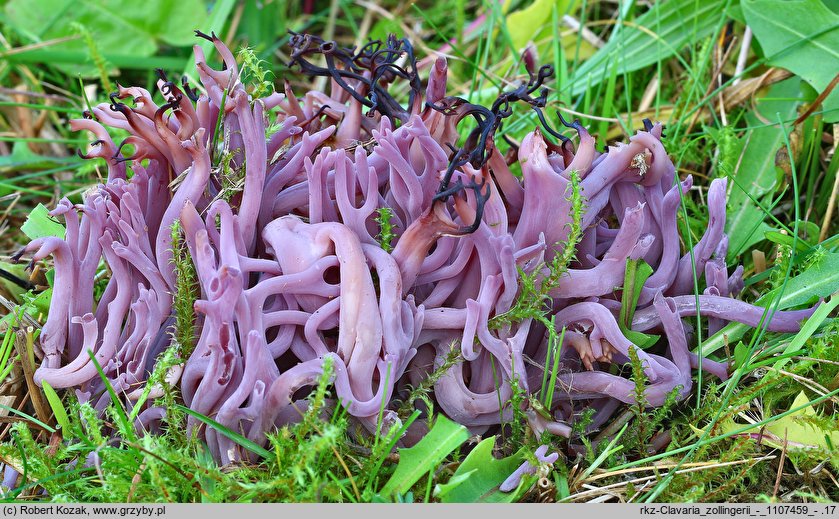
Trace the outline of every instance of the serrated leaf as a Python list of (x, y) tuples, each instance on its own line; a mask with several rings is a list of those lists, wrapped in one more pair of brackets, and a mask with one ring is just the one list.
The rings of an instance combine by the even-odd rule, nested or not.
[[(758, 306), (774, 308), (775, 302), (780, 290), (784, 289), (781, 295), (778, 310), (783, 310), (813, 303), (816, 298), (826, 298), (839, 289), (839, 253), (826, 253), (819, 262), (796, 276), (789, 279), (785, 287), (779, 287), (767, 293), (754, 303)], [(702, 346), (702, 354), (707, 355), (723, 348), (725, 343), (732, 343), (741, 339), (752, 327), (741, 323), (732, 322), (707, 340)]]
[(59, 223), (49, 216), (49, 210), (42, 204), (38, 204), (30, 213), (24, 223), (21, 227), (21, 231), (28, 237), (33, 240), (39, 238), (52, 236), (64, 239), (65, 229), (63, 225)]
[(433, 426), (426, 436), (413, 447), (399, 450), (400, 459), (396, 469), (391, 477), (379, 493), (384, 496), (391, 497), (397, 494), (405, 494), (414, 484), (448, 456), (453, 451), (465, 442), (469, 437), (468, 430), (463, 426), (452, 421), (439, 414)]
[[(776, 151), (784, 145), (783, 131), (778, 124), (764, 126), (757, 114), (750, 112), (746, 115), (747, 124), (756, 128), (748, 131), (743, 140), (747, 143), (739, 166), (729, 180), (728, 214), (726, 224), (726, 231), (730, 239), (730, 245), (727, 258), (730, 263), (749, 248), (764, 239), (764, 233), (771, 228), (763, 222), (767, 215), (756, 203), (767, 204), (776, 184), (776, 174), (775, 157)], [(773, 85), (763, 98), (758, 99), (757, 113), (765, 120), (776, 121), (779, 112), (783, 121), (795, 116), (799, 104), (797, 100), (800, 96), (800, 79), (792, 78)]]
[[(817, 92), (822, 92), (833, 79), (839, 69), (839, 16), (818, 0), (744, 0), (742, 4), (744, 15), (770, 64), (791, 71), (809, 83)], [(839, 90), (835, 90), (823, 102), (825, 122), (839, 122)]]
[(499, 487), (521, 464), (525, 459), (521, 451), (509, 457), (502, 459), (496, 459), (492, 454), (495, 443), (495, 436), (482, 440), (461, 464), (447, 483), (438, 485), (435, 489), (435, 495), (444, 503), (478, 503), (509, 502), (515, 499), (517, 492), (500, 492)]

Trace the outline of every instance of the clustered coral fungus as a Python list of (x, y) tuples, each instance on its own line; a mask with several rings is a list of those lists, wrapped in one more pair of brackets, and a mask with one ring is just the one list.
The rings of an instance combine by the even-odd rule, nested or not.
[[(543, 371), (553, 332), (564, 328), (552, 398), (544, 413), (523, 413), (535, 433), (569, 435), (575, 418), (588, 407), (595, 410), (591, 427), (603, 425), (621, 404), (635, 401), (634, 383), (620, 366), (628, 363), (633, 345), (619, 321), (627, 260), (644, 260), (653, 270), (643, 283), (630, 328), (663, 336), (655, 347), (636, 350), (647, 378), (645, 399), (651, 405), (661, 405), (672, 392), (685, 399), (700, 361), (688, 348), (693, 332), (681, 318), (703, 313), (712, 334), (729, 320), (757, 325), (764, 309), (733, 299), (743, 287), (742, 270), (726, 266), (725, 180), (713, 180), (708, 191), (709, 226), (692, 251), (681, 251), (676, 213), (693, 180), (679, 180), (661, 142), (662, 126), (648, 123), (626, 143), (597, 152), (594, 139), (579, 122), (560, 121), (575, 139), (551, 128), (543, 112), (551, 67), (536, 68), (532, 54), (524, 55), (529, 77), (487, 107), (446, 95), (447, 63), (442, 57), (431, 66), (424, 88), (410, 42), (393, 38), (352, 50), (309, 35), (291, 34), (291, 68), (329, 81), (328, 93), (316, 89), (299, 96), (286, 82), (284, 90), (256, 99), (248, 93), (233, 55), (217, 37), (197, 34), (213, 42), (224, 67), (212, 69), (200, 47), (195, 48), (200, 89), (172, 81), (159, 71), (160, 106), (144, 88), (122, 88), (71, 126), (97, 136), (83, 157), (107, 162), (108, 180), (86, 192), (80, 205), (63, 198), (51, 213), (65, 220), (66, 238), (37, 238), (17, 254), (38, 261), (52, 255), (56, 271), (51, 309), (40, 336), (37, 381), (73, 390), (101, 412), (111, 401), (92, 356), (120, 397), (133, 404), (143, 395), (153, 371), (178, 334), (172, 296), (180, 290), (173, 240), (182, 242), (196, 270), (195, 344), (161, 383), (178, 386), (185, 405), (264, 446), (267, 433), (299, 418), (310, 390), (329, 362), (338, 402), (369, 432), (396, 424), (398, 403), (437, 369), (448, 368), (435, 380), (430, 396), (438, 410), (479, 434), (517, 416), (509, 401), (515, 390), (536, 394), (548, 378)], [(542, 125), (503, 153), (496, 143), (516, 103), (535, 111)], [(547, 318), (504, 318), (521, 301), (524, 278), (538, 283), (558, 275), (545, 294)], [(203, 425), (198, 431), (220, 463), (235, 461), (246, 455), (229, 438)], [(794, 331), (810, 311), (776, 312), (766, 326), (773, 331)], [(150, 398), (136, 420), (138, 430), (154, 430), (166, 412)], [(96, 301), (93, 285), (102, 259), (111, 273), (106, 288)], [(379, 241), (381, 211), (390, 215), (393, 250)], [(727, 364), (704, 358), (700, 368), (723, 380), (727, 377)], [(123, 129), (130, 135), (117, 145), (107, 128)], [(551, 269), (559, 254), (572, 260), (560, 273)], [(564, 250), (575, 225), (578, 230), (574, 253)], [(708, 288), (694, 296), (695, 275)], [(418, 423), (403, 441), (423, 433)], [(461, 361), (446, 363), (455, 347)]]

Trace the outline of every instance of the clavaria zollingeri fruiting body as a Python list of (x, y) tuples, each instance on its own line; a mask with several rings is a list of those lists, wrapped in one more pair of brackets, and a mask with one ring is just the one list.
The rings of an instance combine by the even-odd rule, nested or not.
[[(626, 143), (598, 152), (593, 138), (578, 122), (562, 124), (576, 133), (574, 141), (549, 127), (543, 113), (550, 67), (535, 68), (532, 54), (524, 55), (529, 78), (486, 108), (446, 94), (447, 63), (442, 57), (433, 64), (423, 89), (410, 43), (392, 38), (353, 51), (308, 35), (291, 35), (291, 64), (307, 75), (328, 77), (331, 89), (296, 95), (286, 82), (284, 91), (253, 99), (242, 82), (234, 55), (215, 36), (199, 35), (212, 41), (224, 67), (211, 69), (200, 47), (195, 48), (200, 91), (170, 81), (160, 72), (161, 106), (141, 87), (122, 88), (71, 126), (97, 136), (84, 156), (107, 162), (108, 180), (86, 192), (80, 205), (63, 199), (50, 214), (64, 218), (66, 238), (37, 238), (17, 254), (38, 261), (52, 255), (55, 265), (52, 304), (38, 344), (41, 364), (34, 377), (56, 388), (73, 388), (101, 412), (111, 400), (88, 352), (92, 352), (117, 394), (131, 405), (141, 397), (157, 362), (178, 335), (173, 299), (184, 287), (178, 273), (174, 241), (182, 240), (196, 271), (195, 348), (169, 371), (162, 383), (178, 386), (186, 406), (263, 445), (268, 433), (300, 417), (308, 393), (329, 361), (337, 400), (368, 430), (375, 433), (381, 409), (385, 429), (398, 421), (397, 403), (441, 366), (449, 368), (433, 383), (431, 397), (441, 411), (477, 434), (514, 417), (509, 400), (515, 386), (531, 394), (542, 390), (551, 334), (542, 318), (508, 318), (523, 296), (523, 278), (541, 285), (555, 275), (544, 305), (557, 331), (565, 328), (552, 400), (545, 412), (524, 412), (534, 432), (570, 435), (570, 425), (585, 408), (596, 409), (590, 428), (601, 426), (622, 403), (634, 403), (634, 382), (611, 366), (627, 364), (633, 345), (618, 323), (628, 260), (644, 260), (654, 271), (643, 283), (630, 328), (664, 336), (655, 348), (636, 350), (647, 377), (646, 402), (660, 406), (676, 387), (679, 399), (688, 396), (699, 359), (688, 350), (690, 331), (680, 318), (703, 313), (712, 334), (729, 320), (757, 325), (764, 309), (732, 299), (742, 288), (741, 267), (730, 272), (725, 262), (725, 179), (713, 180), (707, 193), (709, 225), (692, 251), (682, 252), (675, 217), (692, 178), (679, 181), (661, 142), (662, 126), (648, 123)], [(515, 102), (534, 109), (543, 125), (502, 153), (494, 142)], [(246, 456), (229, 438), (202, 424), (200, 433), (219, 462), (226, 463)], [(135, 425), (140, 430), (155, 430), (166, 411), (153, 403), (163, 388), (154, 386)], [(795, 331), (808, 311), (776, 312), (766, 326), (773, 331)], [(579, 239), (567, 270), (551, 270), (576, 225)], [(101, 297), (93, 297), (96, 276), (102, 259), (111, 273)], [(724, 380), (727, 364), (705, 358), (700, 367)], [(382, 213), (389, 215), (392, 244), (379, 240)], [(394, 83), (407, 87), (404, 106), (388, 90)], [(107, 128), (123, 129), (131, 135), (116, 145)], [(694, 272), (708, 289), (694, 296)], [(472, 121), (474, 129), (463, 139), (463, 119)], [(453, 347), (460, 351), (461, 361), (447, 363)]]

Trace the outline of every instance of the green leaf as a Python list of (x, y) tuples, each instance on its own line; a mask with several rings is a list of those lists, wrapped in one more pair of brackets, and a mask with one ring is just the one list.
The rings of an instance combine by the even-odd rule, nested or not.
[(42, 388), (55, 417), (56, 421), (59, 425), (61, 427), (62, 433), (65, 437), (70, 431), (70, 424), (68, 416), (61, 400), (59, 396), (46, 380), (42, 380)]
[[(786, 436), (788, 441), (800, 444), (803, 448), (814, 447), (820, 447), (825, 449), (829, 447), (825, 437), (829, 436), (833, 445), (839, 444), (839, 431), (825, 431), (806, 419), (817, 417), (816, 413), (813, 407), (809, 405), (798, 411), (771, 423), (766, 426), (766, 430), (782, 439)], [(802, 390), (791, 405), (790, 409), (802, 406), (810, 401)]]
[(563, 14), (567, 12), (574, 2), (573, 0), (536, 0), (528, 6), (509, 14), (506, 21), (507, 28), (514, 47), (518, 51), (522, 50), (551, 20), (554, 7), (558, 13)]
[(510, 502), (516, 498), (517, 492), (500, 492), (499, 487), (525, 460), (522, 451), (503, 459), (496, 459), (492, 454), (495, 443), (495, 436), (482, 441), (475, 447), (461, 464), (447, 483), (437, 485), (434, 492), (435, 496), (445, 503), (487, 503)]
[(65, 234), (65, 227), (50, 217), (48, 209), (42, 204), (38, 204), (30, 213), (24, 223), (21, 227), (21, 231), (28, 237), (33, 240), (38, 238), (51, 236), (58, 237), (63, 239)]
[(758, 114), (766, 120), (777, 120), (777, 112), (785, 120), (795, 116), (799, 103), (801, 81), (795, 77), (773, 85), (763, 98), (758, 99), (757, 114), (749, 112), (746, 117), (747, 123), (755, 128), (748, 131), (744, 138), (746, 145), (739, 167), (729, 178), (730, 191), (728, 202), (729, 209), (726, 224), (726, 231), (731, 240), (727, 258), (730, 263), (749, 248), (764, 239), (764, 232), (771, 228), (763, 222), (767, 216), (758, 204), (766, 205), (776, 186), (776, 178), (775, 153), (784, 145), (783, 132), (779, 125), (764, 126)]
[(175, 404), (176, 409), (193, 417), (205, 424), (215, 429), (221, 434), (246, 449), (264, 458), (268, 459), (272, 457), (271, 452), (240, 434), (228, 428), (212, 419), (189, 408), (179, 404)]
[(87, 353), (105, 386), (106, 390), (109, 395), (111, 400), (110, 404), (112, 407), (121, 426), (119, 431), (131, 441), (136, 440), (136, 435), (133, 424), (128, 418), (120, 400), (110, 381), (105, 374), (94, 352), (89, 349)]
[(809, 248), (806, 241), (800, 239), (796, 239), (792, 236), (776, 231), (767, 231), (763, 234), (767, 240), (774, 243), (784, 245), (790, 247), (790, 248), (795, 244), (796, 249), (801, 252), (806, 252)]
[(612, 38), (590, 58), (577, 68), (569, 84), (572, 95), (583, 94), (589, 87), (597, 84), (608, 78), (612, 68), (617, 62), (616, 75), (638, 70), (678, 53), (683, 47), (711, 35), (719, 23), (723, 8), (728, 2), (724, 0), (675, 0), (666, 2), (657, 2), (647, 11), (629, 24), (622, 25), (617, 37)]
[(731, 420), (721, 426), (720, 430), (726, 434), (736, 431), (736, 435), (749, 434), (754, 435), (759, 433), (761, 442), (776, 448), (783, 448), (785, 437), (788, 450), (796, 450), (820, 448), (826, 450), (831, 449), (831, 445), (839, 444), (839, 431), (833, 430), (825, 430), (817, 426), (812, 419), (818, 416), (812, 405), (808, 405), (809, 399), (802, 390), (797, 396), (789, 409), (803, 407), (799, 410), (771, 421), (763, 427), (757, 425), (753, 428), (742, 430), (743, 424), (739, 424)]
[[(765, 57), (771, 65), (787, 69), (805, 80), (818, 92), (822, 92), (832, 80), (839, 69), (839, 15), (830, 10), (819, 0), (743, 0), (742, 5), (746, 20), (763, 50)], [(824, 121), (829, 122), (839, 122), (839, 90), (835, 90), (824, 101)]]
[(631, 330), (630, 325), (636, 309), (639, 298), (645, 282), (653, 272), (653, 268), (642, 259), (635, 260), (628, 258), (626, 265), (624, 285), (622, 294), (621, 307), (618, 324), (625, 337), (642, 349), (646, 349), (654, 345), (659, 339), (659, 335), (650, 335)]
[[(78, 157), (53, 157), (40, 155), (33, 152), (29, 147), (28, 143), (23, 141), (16, 141), (13, 145), (11, 154), (0, 157), (0, 171), (11, 173), (17, 170), (25, 169), (28, 170), (40, 170), (53, 168), (63, 166), (71, 167), (79, 162)], [(46, 106), (32, 105), (25, 108), (49, 109), (54, 107)], [(0, 194), (7, 194), (5, 190), (0, 190)], [(9, 175), (8, 179), (14, 181), (13, 177)]]
[(749, 359), (749, 355), (750, 351), (747, 345), (743, 341), (739, 341), (734, 349), (734, 367), (738, 368), (744, 365)]
[[(236, 0), (218, 0), (214, 2), (210, 15), (201, 30), (208, 34), (215, 33), (220, 34), (224, 28), (228, 18), (236, 4)], [(198, 44), (203, 50), (207, 56), (213, 48), (213, 43), (203, 39), (194, 43)], [(183, 75), (195, 74), (194, 66), (195, 64), (193, 56), (188, 62), (183, 72)]]
[(400, 459), (396, 469), (391, 477), (380, 492), (383, 496), (392, 497), (397, 494), (404, 494), (421, 478), (441, 462), (455, 449), (464, 443), (469, 437), (468, 430), (463, 426), (452, 421), (439, 414), (433, 426), (426, 436), (413, 447), (399, 450)]
[[(839, 289), (839, 253), (826, 253), (820, 261), (795, 277), (789, 279), (785, 287), (779, 287), (767, 293), (754, 303), (758, 306), (766, 307), (771, 304), (774, 309), (774, 302), (780, 290), (784, 288), (783, 292), (780, 296), (778, 311), (812, 303), (816, 297), (826, 298)], [(723, 348), (725, 343), (732, 343), (741, 339), (751, 328), (745, 324), (733, 322), (729, 324), (706, 341), (702, 346), (702, 355), (707, 355)]]
[[(71, 0), (12, 0), (5, 5), (6, 18), (13, 27), (36, 42), (77, 35), (74, 23), (82, 24), (94, 37), (98, 47), (110, 53), (147, 57), (153, 55), (160, 44), (179, 46), (189, 45), (196, 42), (193, 30), (202, 27), (206, 19), (206, 5), (200, 0), (181, 0), (174, 2), (163, 0), (148, 0), (140, 3), (127, 0), (89, 0), (82, 2)], [(49, 51), (80, 51), (89, 54), (84, 40), (79, 38), (49, 46)], [(91, 74), (95, 72), (95, 66), (78, 67), (82, 63), (64, 67), (76, 73)]]
[(56, 432), (54, 428), (36, 418), (24, 412), (3, 404), (0, 404), (0, 410), (4, 410), (8, 412), (16, 415), (39, 426), (48, 432), (52, 433)]
[[(782, 354), (788, 354), (796, 351), (802, 348), (806, 342), (839, 304), (839, 292), (832, 295), (831, 299), (820, 306), (813, 315), (809, 318), (801, 329), (785, 348)], [(780, 368), (790, 360), (788, 359), (782, 359), (775, 363), (774, 368)]]

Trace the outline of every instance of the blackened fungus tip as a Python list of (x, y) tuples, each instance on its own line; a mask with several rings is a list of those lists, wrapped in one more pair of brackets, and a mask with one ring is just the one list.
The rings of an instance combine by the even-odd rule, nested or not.
[(201, 31), (196, 29), (194, 32), (197, 37), (202, 38), (208, 41), (213, 41), (213, 36), (208, 35), (205, 33)]
[(14, 264), (19, 263), (19, 262), (21, 258), (24, 254), (26, 250), (26, 248), (25, 247), (21, 247), (15, 252), (10, 256), (10, 262)]

